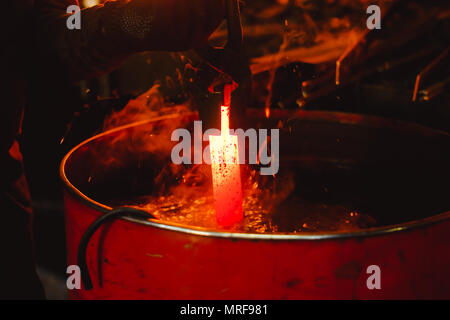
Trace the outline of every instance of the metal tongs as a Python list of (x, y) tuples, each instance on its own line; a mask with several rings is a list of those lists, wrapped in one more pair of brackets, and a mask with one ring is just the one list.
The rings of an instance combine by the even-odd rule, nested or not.
[(202, 48), (196, 50), (197, 54), (202, 58), (213, 68), (224, 76), (229, 78), (228, 81), (233, 81), (238, 84), (245, 81), (250, 78), (251, 74), (248, 62), (243, 52), (243, 32), (239, 4), (239, 0), (225, 0), (226, 10), (226, 15), (228, 35), (228, 40), (224, 48), (218, 48), (208, 45)]
[[(208, 89), (211, 94), (224, 94), (223, 104), (231, 102), (231, 92), (233, 92), (233, 108), (231, 108), (231, 119), (236, 127), (242, 126), (241, 122), (245, 117), (245, 109), (249, 102), (251, 94), (251, 73), (247, 58), (243, 50), (243, 32), (239, 4), (239, 0), (225, 0), (228, 37), (226, 45), (221, 48), (216, 48), (209, 45), (195, 51), (199, 56), (206, 61), (208, 65), (218, 72), (219, 76), (214, 79)], [(207, 108), (200, 109), (200, 114), (205, 128), (210, 128), (217, 127), (217, 120), (220, 116), (217, 112), (217, 108)], [(225, 90), (226, 86), (232, 90)]]

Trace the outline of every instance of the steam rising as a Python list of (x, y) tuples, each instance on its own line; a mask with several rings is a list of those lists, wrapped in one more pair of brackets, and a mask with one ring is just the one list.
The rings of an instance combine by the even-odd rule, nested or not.
[[(170, 140), (173, 130), (180, 128), (192, 129), (194, 118), (189, 105), (171, 105), (165, 102), (158, 90), (159, 86), (155, 86), (146, 93), (131, 102), (121, 111), (114, 113), (105, 120), (104, 128), (108, 129), (142, 121), (141, 125), (133, 125), (117, 131), (112, 140), (93, 151), (97, 156), (97, 164), (91, 168), (93, 173), (105, 177), (111, 176), (115, 171), (120, 178), (123, 172), (130, 173), (127, 168), (139, 167), (148, 167), (158, 171), (149, 176), (138, 172), (135, 176), (127, 177), (127, 181), (123, 182), (131, 191), (137, 187), (135, 196), (129, 194), (105, 200), (110, 206), (133, 206), (147, 211), (160, 220), (185, 225), (213, 229), (218, 229), (215, 215), (212, 189), (211, 166), (206, 164), (194, 165), (174, 165), (170, 158), (171, 151), (175, 143)], [(235, 231), (260, 233), (317, 231), (332, 230), (339, 228), (358, 229), (362, 220), (365, 225), (374, 223), (364, 215), (340, 206), (326, 206), (309, 202), (295, 195), (295, 173), (286, 169), (282, 170), (275, 176), (261, 176), (257, 165), (241, 165), (241, 176), (243, 192), (243, 202), (244, 220), (230, 228)], [(148, 121), (162, 116), (170, 117), (170, 121)], [(191, 156), (193, 153), (193, 145), (191, 145)]]
[(117, 127), (136, 122), (148, 120), (167, 115), (178, 115), (191, 112), (190, 103), (179, 105), (173, 105), (165, 102), (164, 98), (160, 92), (160, 85), (158, 84), (153, 86), (146, 92), (128, 103), (124, 109), (113, 113), (105, 119), (103, 127), (106, 130), (112, 129)]

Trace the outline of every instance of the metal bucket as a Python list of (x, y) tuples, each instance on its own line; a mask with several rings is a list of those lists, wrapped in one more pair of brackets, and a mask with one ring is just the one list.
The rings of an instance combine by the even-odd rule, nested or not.
[[(118, 219), (102, 227), (93, 236), (87, 249), (87, 264), (92, 276), (93, 290), (71, 290), (73, 299), (385, 299), (450, 298), (450, 201), (448, 184), (450, 176), (450, 136), (442, 132), (412, 124), (374, 117), (326, 112), (295, 112), (285, 138), (281, 137), (281, 167), (295, 163), (302, 168), (300, 192), (318, 195), (323, 179), (335, 192), (335, 197), (351, 198), (358, 194), (380, 214), (381, 226), (350, 232), (339, 231), (323, 233), (267, 234), (222, 232), (158, 221), (129, 218)], [(155, 132), (155, 127), (169, 125), (177, 119), (177, 125), (189, 125), (195, 118), (192, 114), (178, 117), (165, 117), (133, 124), (100, 134), (75, 147), (64, 159), (61, 166), (61, 175), (65, 188), (65, 205), (68, 265), (76, 265), (78, 248), (84, 232), (99, 217), (111, 211), (102, 201), (121, 192), (135, 192), (133, 186), (151, 183), (152, 176), (158, 172), (158, 165), (165, 160), (152, 153), (145, 155), (140, 152), (141, 138)], [(380, 267), (381, 289), (370, 289), (367, 284), (368, 267), (373, 265)], [(104, 162), (113, 148), (122, 148), (123, 160)], [(276, 116), (273, 120), (258, 119), (260, 127), (271, 128), (277, 121)]]

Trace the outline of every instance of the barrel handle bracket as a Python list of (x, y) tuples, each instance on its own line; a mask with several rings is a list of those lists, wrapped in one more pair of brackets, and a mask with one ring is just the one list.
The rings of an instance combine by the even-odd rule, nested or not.
[(87, 252), (87, 248), (89, 244), (91, 238), (100, 227), (106, 223), (114, 220), (120, 218), (127, 217), (139, 219), (143, 220), (154, 219), (154, 216), (147, 212), (133, 208), (129, 207), (120, 207), (109, 212), (103, 215), (98, 218), (87, 228), (82, 237), (79, 244), (78, 249), (77, 256), (78, 266), (80, 267), (81, 275), (82, 282), (85, 290), (91, 290), (93, 286), (92, 280), (89, 271), (86, 258)]

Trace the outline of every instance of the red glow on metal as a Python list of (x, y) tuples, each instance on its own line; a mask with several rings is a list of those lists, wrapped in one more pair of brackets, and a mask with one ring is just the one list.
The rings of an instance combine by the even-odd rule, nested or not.
[(229, 134), (230, 105), (229, 107), (231, 90), (226, 85), (224, 103), (228, 104), (221, 107), (221, 136), (210, 136), (210, 149), (212, 169), (212, 175), (214, 199), (217, 223), (221, 226), (229, 227), (243, 219), (242, 202), (242, 194), (238, 150), (238, 138), (234, 135)]
[(270, 114), (271, 112), (270, 107), (266, 107), (265, 110), (265, 115), (267, 119), (270, 118)]

